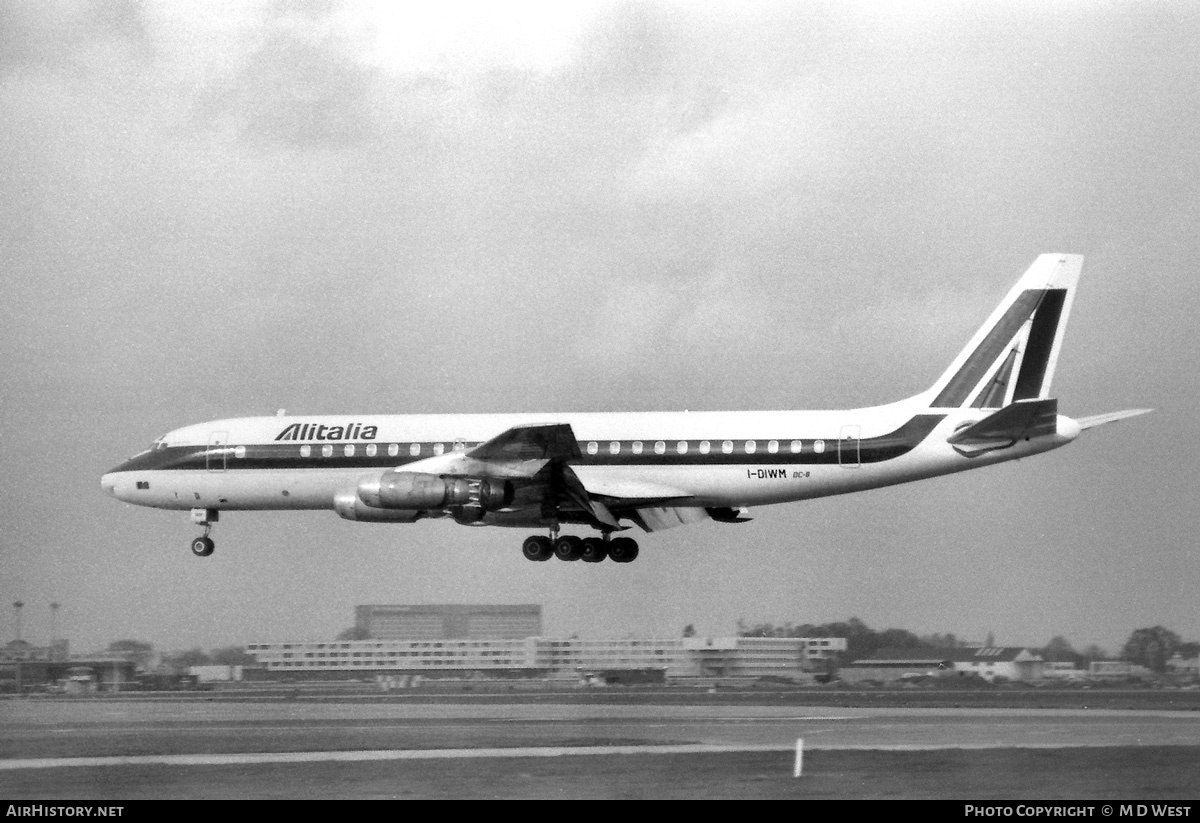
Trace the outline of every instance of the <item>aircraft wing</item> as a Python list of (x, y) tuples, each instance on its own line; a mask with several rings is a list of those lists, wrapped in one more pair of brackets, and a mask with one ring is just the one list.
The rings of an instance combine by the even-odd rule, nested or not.
[(1154, 409), (1132, 409), (1100, 414), (1077, 419), (1081, 429), (1085, 430), (1091, 428), (1108, 423), (1125, 419), (1151, 412)]
[(520, 426), (511, 428), (496, 437), (481, 444), (467, 453), (468, 457), (479, 460), (501, 462), (536, 460), (564, 460), (581, 457), (573, 431), (569, 424), (551, 423)]
[(459, 469), (487, 476), (527, 478), (543, 485), (545, 495), (557, 505), (561, 504), (579, 509), (598, 525), (613, 530), (623, 529), (618, 520), (619, 515), (628, 517), (649, 532), (708, 518), (708, 513), (702, 508), (671, 506), (692, 499), (689, 493), (661, 484), (635, 480), (611, 480), (585, 467), (570, 465), (582, 456), (570, 424), (548, 423), (514, 427), (464, 454)]
[(532, 479), (550, 463), (562, 463), (581, 456), (570, 424), (549, 423), (527, 425), (514, 427), (462, 454), (450, 456), (445, 461), (434, 457), (432, 465), (452, 465), (454, 474), (474, 474), (491, 477)]

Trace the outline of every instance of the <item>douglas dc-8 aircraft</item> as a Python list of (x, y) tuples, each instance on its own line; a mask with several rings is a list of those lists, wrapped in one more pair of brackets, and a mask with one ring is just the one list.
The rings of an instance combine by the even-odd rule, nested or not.
[[(205, 533), (191, 543), (196, 556), (210, 556), (215, 546), (208, 533), (222, 510), (333, 510), (348, 520), (393, 524), (448, 517), (461, 524), (507, 526), (547, 531), (524, 539), (523, 554), (531, 560), (633, 561), (639, 544), (619, 534), (633, 523), (649, 533), (706, 518), (730, 524), (749, 520), (749, 507), (860, 491), (957, 472), (1029, 456), (1067, 445), (1084, 429), (1147, 412), (1140, 408), (1077, 419), (1061, 416), (1049, 390), (1082, 263), (1081, 255), (1043, 254), (1034, 262), (946, 371), (927, 391), (893, 404), (841, 411), (777, 411), (533, 414), (282, 416), (227, 419), (173, 430), (101, 478), (102, 488), (120, 500), (145, 506), (189, 511)], [(593, 528), (602, 536), (579, 537), (559, 533), (565, 523)]]

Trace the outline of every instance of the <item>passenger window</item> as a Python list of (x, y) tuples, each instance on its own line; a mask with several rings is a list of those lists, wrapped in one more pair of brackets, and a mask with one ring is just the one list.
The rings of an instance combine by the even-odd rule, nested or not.
[(825, 452), (825, 442), (822, 440), (815, 440), (813, 446), (814, 452), (819, 454)]
[(354, 444), (348, 444), (344, 446), (344, 454), (346, 457), (350, 457), (354, 456), (356, 450)]
[(434, 444), (433, 450), (435, 455), (442, 455), (445, 450), (444, 444), (439, 442)]
[(327, 458), (332, 456), (333, 452), (333, 445), (323, 445), (322, 448), (322, 456)]
[(589, 441), (587, 445), (586, 450), (589, 455), (593, 455), (597, 454), (598, 450), (598, 443), (595, 441)]
[(800, 440), (793, 440), (790, 445), (790, 449), (793, 454), (797, 454), (801, 452), (802, 448), (802, 444)]
[(377, 452), (377, 445), (372, 443), (367, 445), (365, 450), (368, 457), (374, 457)]
[(412, 443), (409, 450), (411, 456), (419, 456), (421, 452), (421, 443)]
[(726, 454), (731, 454), (733, 450), (733, 443), (729, 440), (725, 440), (722, 444), (722, 452)]
[(655, 442), (654, 450), (656, 454), (661, 455), (665, 453), (666, 446), (664, 441), (659, 440)]
[(677, 452), (680, 454), (686, 454), (688, 450), (689, 446), (687, 441), (679, 441), (677, 444)]
[(699, 450), (701, 454), (708, 454), (710, 451), (710, 442), (707, 440), (702, 440), (699, 445)]
[(244, 458), (246, 455), (246, 448), (244, 445), (240, 445), (235, 448), (234, 454), (236, 458)]
[(631, 448), (632, 454), (638, 455), (642, 453), (643, 449), (643, 445), (642, 441), (633, 441)]
[(307, 445), (300, 446), (300, 453), (301, 457), (308, 458), (311, 454), (311, 446)]
[(747, 440), (744, 447), (747, 454), (751, 454), (755, 453), (757, 448), (756, 441), (752, 440)]
[(779, 444), (777, 440), (770, 440), (768, 444), (768, 453), (774, 454), (778, 452)]
[(621, 450), (621, 445), (619, 441), (611, 441), (609, 445), (609, 450), (610, 454), (615, 455), (619, 454)]

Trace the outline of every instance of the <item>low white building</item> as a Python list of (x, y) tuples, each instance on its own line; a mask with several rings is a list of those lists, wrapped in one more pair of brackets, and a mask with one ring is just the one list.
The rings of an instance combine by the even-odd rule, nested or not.
[(1027, 681), (1042, 679), (1044, 660), (1038, 655), (1023, 647), (961, 647), (948, 649), (884, 649), (842, 667), (839, 676), (848, 681), (876, 680), (887, 681), (924, 676), (946, 677), (976, 675), (990, 682), (999, 678)]
[(576, 676), (581, 673), (626, 670), (660, 670), (668, 677), (800, 677), (829, 655), (846, 649), (844, 638), (756, 638), (742, 637), (598, 640), (577, 638), (553, 639), (539, 637), (521, 640), (481, 639), (412, 640), (377, 640), (249, 644), (247, 650), (271, 673), (299, 675), (336, 676), (443, 673), (538, 673)]
[(981, 647), (952, 649), (950, 657), (954, 672), (958, 674), (975, 674), (990, 682), (998, 678), (1019, 681), (1029, 681), (1042, 679), (1044, 672), (1044, 661), (1041, 656), (1024, 647)]

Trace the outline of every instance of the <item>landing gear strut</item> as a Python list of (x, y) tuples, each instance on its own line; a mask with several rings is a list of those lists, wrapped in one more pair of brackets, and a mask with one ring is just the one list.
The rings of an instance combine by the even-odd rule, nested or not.
[(193, 523), (204, 526), (204, 532), (202, 536), (193, 540), (191, 544), (191, 550), (197, 557), (206, 557), (213, 554), (215, 547), (215, 543), (209, 536), (213, 524), (219, 520), (219, 511), (215, 509), (191, 509), (191, 518)]

